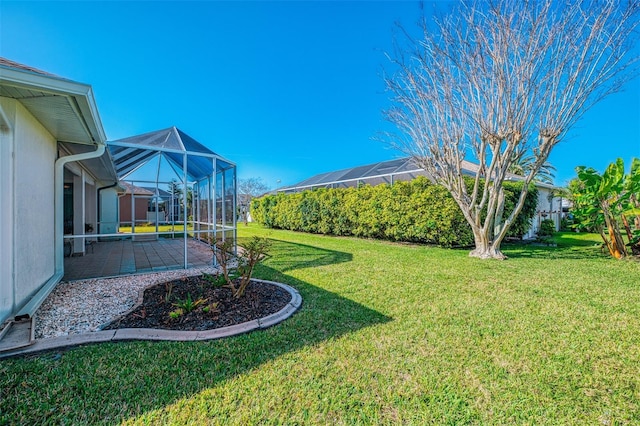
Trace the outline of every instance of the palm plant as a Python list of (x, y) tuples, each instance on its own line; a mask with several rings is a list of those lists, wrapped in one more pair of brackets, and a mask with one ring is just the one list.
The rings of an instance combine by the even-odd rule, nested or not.
[[(507, 169), (512, 173), (521, 176), (527, 176), (532, 171), (535, 164), (536, 158), (534, 155), (520, 155), (512, 165)], [(542, 165), (537, 173), (534, 177), (534, 181), (550, 184), (553, 184), (555, 176), (556, 169), (552, 164), (547, 161), (545, 161)]]
[(640, 191), (640, 160), (633, 158), (630, 173), (625, 176), (623, 160), (619, 158), (613, 163), (601, 174), (592, 168), (580, 166), (576, 169), (581, 185), (575, 189), (579, 190), (574, 195), (575, 204), (573, 212), (580, 219), (582, 227), (589, 227), (597, 230), (612, 256), (616, 258), (625, 258), (628, 253), (620, 228), (620, 222), (626, 231), (630, 246), (633, 254), (639, 251), (637, 236), (637, 230), (632, 230), (627, 219), (635, 217), (640, 211), (635, 205), (635, 197)]

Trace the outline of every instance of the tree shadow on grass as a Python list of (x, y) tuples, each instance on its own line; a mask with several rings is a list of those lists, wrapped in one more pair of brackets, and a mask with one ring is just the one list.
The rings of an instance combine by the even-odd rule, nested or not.
[(564, 241), (556, 246), (550, 246), (530, 244), (514, 243), (503, 244), (503, 252), (510, 258), (561, 259), (607, 259), (608, 257), (601, 249), (600, 245), (591, 243), (585, 244), (584, 240), (576, 240), (578, 244), (572, 244), (568, 241)]
[(270, 239), (273, 243), (270, 253), (270, 259), (266, 263), (274, 269), (283, 273), (293, 270), (330, 265), (352, 261), (353, 255), (350, 253), (323, 249), (308, 245), (279, 240)]
[(117, 423), (162, 409), (184, 398), (188, 398), (257, 368), (269, 361), (289, 353), (358, 331), (363, 328), (391, 321), (390, 317), (310, 283), (288, 276), (283, 272), (295, 269), (314, 267), (349, 261), (352, 254), (274, 240), (273, 257), (256, 271), (255, 277), (286, 283), (297, 289), (303, 297), (302, 307), (294, 316), (271, 328), (221, 340), (201, 342), (126, 342), (91, 345), (66, 351), (51, 352), (20, 359), (11, 359), (0, 362), (0, 424), (81, 423)]

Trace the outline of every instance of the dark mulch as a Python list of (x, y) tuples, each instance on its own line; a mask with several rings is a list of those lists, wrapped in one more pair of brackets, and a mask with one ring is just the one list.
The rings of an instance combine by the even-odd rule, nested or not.
[[(106, 330), (122, 328), (152, 328), (178, 330), (207, 330), (234, 325), (261, 318), (279, 311), (291, 300), (291, 295), (280, 287), (265, 283), (251, 281), (242, 297), (238, 299), (233, 298), (229, 288), (216, 286), (201, 276), (194, 276), (155, 285), (145, 290), (142, 304), (121, 318), (114, 321), (102, 328)], [(189, 313), (185, 312), (177, 318), (171, 318), (169, 314), (179, 308), (175, 306), (190, 296), (193, 301), (200, 299), (207, 299)], [(170, 289), (169, 302), (165, 300)]]

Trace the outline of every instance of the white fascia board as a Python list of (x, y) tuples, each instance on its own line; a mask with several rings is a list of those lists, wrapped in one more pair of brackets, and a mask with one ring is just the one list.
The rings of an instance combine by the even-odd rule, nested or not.
[(29, 89), (47, 92), (52, 94), (69, 95), (86, 95), (91, 86), (54, 76), (45, 75), (9, 67), (4, 67), (0, 66), (0, 81), (11, 83), (18, 86)]
[(57, 95), (73, 97), (77, 103), (83, 118), (97, 144), (104, 144), (106, 140), (106, 135), (104, 131), (95, 100), (92, 89), (90, 85), (54, 76), (44, 75), (24, 70), (0, 66), (0, 83), (7, 83), (10, 85), (32, 90), (45, 92)]
[(94, 134), (97, 144), (105, 144), (107, 139), (105, 133), (91, 86), (88, 86), (88, 90), (86, 94), (81, 96), (75, 96), (76, 99), (81, 112), (90, 130)]

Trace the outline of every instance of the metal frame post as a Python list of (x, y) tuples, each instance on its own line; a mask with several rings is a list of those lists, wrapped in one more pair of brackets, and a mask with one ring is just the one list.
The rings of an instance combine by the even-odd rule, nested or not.
[(188, 186), (187, 179), (188, 181), (187, 172), (187, 155), (186, 152), (183, 156), (183, 204), (184, 208), (183, 217), (183, 222), (184, 230), (183, 228), (184, 250), (184, 269), (188, 269), (188, 257), (187, 234), (187, 196)]

